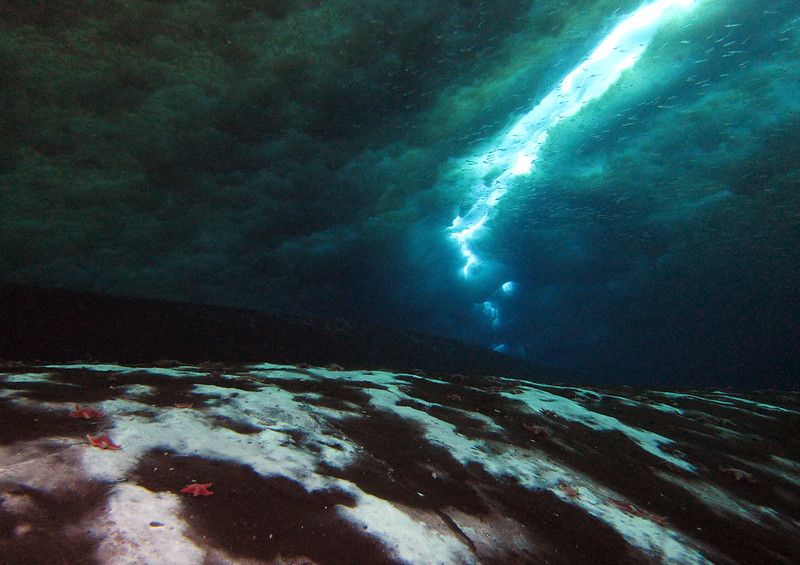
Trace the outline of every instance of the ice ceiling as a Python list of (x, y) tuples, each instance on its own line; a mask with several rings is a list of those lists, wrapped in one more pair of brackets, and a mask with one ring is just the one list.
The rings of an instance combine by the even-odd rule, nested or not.
[(771, 384), (793, 382), (800, 365), (795, 345), (800, 339), (800, 152), (797, 133), (800, 123), (800, 4), (795, 0), (761, 3), (742, 0), (539, 0), (411, 0), (94, 2), (75, 0), (50, 5), (14, 0), (0, 5), (0, 270), (7, 281), (256, 308), (412, 328), (493, 347), (610, 381)]
[[(694, 4), (694, 0), (658, 0), (644, 5), (622, 19), (602, 40), (586, 59), (582, 61), (542, 100), (491, 143), (485, 152), (470, 157), (465, 167), (473, 169), (479, 185), (473, 197), (474, 202), (464, 216), (457, 215), (450, 226), (451, 235), (458, 243), (459, 249), (465, 260), (462, 270), (464, 276), (469, 278), (471, 271), (481, 263), (471, 246), (471, 240), (480, 234), (493, 208), (500, 203), (514, 177), (529, 173), (551, 129), (561, 121), (574, 115), (587, 103), (605, 93), (620, 77), (624, 71), (632, 67), (644, 52), (661, 24), (671, 13), (671, 9), (677, 7), (688, 8)], [(499, 310), (495, 302), (488, 300), (482, 306), (493, 327), (501, 325)], [(509, 280), (501, 285), (500, 291), (508, 295), (515, 284)], [(508, 345), (501, 343), (493, 345), (494, 350), (505, 351)]]

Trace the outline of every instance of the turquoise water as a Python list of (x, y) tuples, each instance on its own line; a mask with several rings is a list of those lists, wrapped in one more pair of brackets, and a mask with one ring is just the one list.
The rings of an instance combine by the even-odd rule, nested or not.
[(779, 386), (794, 383), (800, 366), (800, 255), (800, 64), (800, 3), (796, 1), (693, 0), (478, 1), (78, 2), (5, 2), (0, 11), (0, 276), (4, 281), (248, 307), (404, 327), (464, 340), (609, 381), (690, 382)]

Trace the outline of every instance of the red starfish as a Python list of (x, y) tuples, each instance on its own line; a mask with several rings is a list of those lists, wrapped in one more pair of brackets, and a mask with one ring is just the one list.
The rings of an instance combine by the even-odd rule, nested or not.
[(568, 496), (574, 499), (580, 498), (578, 491), (576, 488), (564, 482), (558, 482), (558, 488)]
[(662, 525), (667, 523), (666, 517), (652, 513), (648, 511), (641, 509), (630, 503), (612, 498), (607, 499), (619, 509), (630, 515), (647, 519)]
[(754, 483), (756, 482), (752, 474), (746, 471), (737, 468), (729, 467), (724, 467), (720, 466), (719, 468), (720, 472), (728, 474), (734, 477), (738, 481), (744, 480), (750, 483)]
[(546, 437), (551, 435), (551, 431), (549, 427), (525, 423), (523, 423), (523, 427), (527, 430), (530, 431), (535, 435), (540, 436), (544, 436)]
[(181, 489), (181, 493), (191, 494), (195, 497), (200, 496), (209, 496), (215, 493), (207, 489), (213, 485), (213, 483), (201, 484), (197, 483), (193, 483), (188, 485)]
[(121, 449), (121, 446), (114, 443), (109, 436), (105, 434), (97, 437), (94, 437), (88, 434), (87, 433), (87, 438), (88, 438), (92, 446), (104, 449), (118, 450)]
[(104, 415), (100, 412), (91, 408), (82, 408), (76, 404), (75, 411), (70, 414), (70, 417), (80, 419), (92, 420), (101, 418)]
[(641, 517), (644, 515), (644, 512), (640, 509), (632, 504), (624, 501), (612, 498), (609, 498), (609, 502), (626, 513), (634, 516)]

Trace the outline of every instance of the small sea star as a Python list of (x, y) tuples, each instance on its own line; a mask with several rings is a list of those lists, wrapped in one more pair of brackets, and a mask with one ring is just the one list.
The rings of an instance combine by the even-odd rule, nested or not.
[(181, 489), (181, 493), (191, 494), (195, 497), (200, 496), (209, 496), (215, 493), (207, 489), (212, 486), (213, 483), (199, 484), (201, 483), (193, 483), (188, 485)]
[(627, 514), (652, 521), (660, 525), (665, 525), (667, 521), (666, 517), (652, 513), (627, 502), (609, 497), (608, 501)]
[(578, 491), (576, 488), (564, 482), (558, 482), (558, 488), (565, 494), (569, 497), (575, 499), (580, 498)]
[(80, 419), (92, 420), (101, 418), (104, 415), (100, 412), (91, 408), (81, 408), (80, 406), (76, 405), (74, 412), (70, 413), (70, 417)]
[(117, 450), (121, 449), (121, 446), (114, 443), (109, 436), (105, 434), (97, 437), (94, 437), (88, 434), (87, 433), (87, 438), (88, 438), (92, 446), (104, 449)]
[(746, 471), (737, 468), (729, 467), (724, 467), (720, 466), (719, 470), (723, 473), (727, 474), (733, 477), (738, 481), (744, 480), (750, 483), (754, 483), (756, 482), (752, 474)]

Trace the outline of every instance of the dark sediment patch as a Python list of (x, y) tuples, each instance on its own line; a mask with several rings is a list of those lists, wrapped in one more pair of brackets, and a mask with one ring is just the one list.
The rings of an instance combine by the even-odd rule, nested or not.
[[(447, 514), (452, 508), (484, 521), (491, 521), (493, 515), (511, 517), (527, 529), (532, 546), (542, 550), (534, 554), (512, 549), (510, 545), (499, 542), (492, 556), (481, 556), (482, 562), (497, 563), (545, 562), (552, 563), (598, 562), (603, 563), (643, 563), (649, 560), (630, 546), (614, 529), (576, 507), (562, 501), (549, 492), (528, 490), (511, 479), (499, 480), (485, 472), (482, 466), (474, 463), (466, 467), (454, 459), (447, 450), (425, 440), (417, 426), (393, 415), (371, 412), (367, 418), (355, 418), (336, 424), (342, 431), (364, 449), (365, 453), (353, 464), (344, 469), (322, 468), (323, 472), (348, 480), (370, 494), (415, 508)], [(451, 530), (454, 520), (442, 519)], [(459, 537), (467, 535), (460, 531)]]
[(296, 402), (330, 409), (338, 411), (349, 412), (359, 411), (359, 407), (353, 405), (344, 400), (337, 398), (321, 397), (317, 397), (309, 395), (295, 395), (293, 398)]
[(627, 564), (653, 563), (652, 556), (646, 556), (626, 541), (621, 534), (608, 525), (577, 507), (562, 501), (549, 491), (527, 489), (511, 479), (498, 480), (487, 474), (481, 466), (474, 464), (469, 467), (480, 487), (481, 493), (490, 500), (498, 513), (512, 518), (529, 530), (532, 539), (543, 548), (544, 555), (531, 556), (514, 554), (500, 556), (491, 561), (497, 563), (568, 563)]
[(248, 435), (257, 434), (264, 430), (262, 429), (243, 422), (222, 416), (216, 415), (211, 418), (211, 420), (216, 427), (222, 427), (243, 435)]
[(69, 491), (62, 490), (46, 492), (24, 485), (12, 483), (0, 483), (0, 499), (21, 499), (25, 501), (19, 512), (8, 512), (0, 504), (0, 562), (9, 564), (42, 565), (79, 563), (90, 565), (97, 562), (95, 557), (97, 542), (81, 525), (91, 514), (98, 512), (107, 497), (108, 486), (100, 483), (81, 483), (79, 487)]
[(337, 505), (353, 507), (356, 501), (346, 492), (337, 489), (309, 492), (300, 485), (284, 477), (263, 478), (246, 466), (194, 457), (181, 457), (165, 451), (152, 451), (141, 459), (133, 478), (142, 486), (152, 491), (177, 492), (191, 482), (212, 482), (214, 495), (196, 498), (185, 494), (183, 514), (200, 543), (208, 543), (233, 555), (259, 559), (307, 559), (319, 563), (393, 563), (384, 546), (366, 532), (340, 517), (335, 510)]
[(75, 369), (48, 369), (41, 367), (31, 368), (31, 372), (48, 372), (48, 381), (31, 382), (4, 383), (4, 388), (21, 390), (25, 391), (24, 397), (34, 400), (49, 402), (63, 402), (82, 403), (95, 402), (115, 398), (117, 393), (112, 386), (118, 382), (111, 378), (109, 373)]
[(261, 387), (260, 383), (255, 379), (251, 379), (234, 376), (234, 377), (223, 376), (220, 372), (213, 371), (198, 377), (191, 377), (191, 384), (210, 385), (230, 389), (238, 389), (236, 390), (251, 392), (259, 390)]
[(430, 406), (408, 399), (403, 399), (395, 403), (399, 406), (409, 407), (426, 413), (436, 418), (453, 425), (456, 432), (470, 439), (476, 440), (480, 439), (498, 441), (504, 438), (488, 429), (485, 422), (477, 418), (471, 417), (468, 412), (445, 406)]
[(145, 370), (127, 372), (66, 368), (49, 369), (54, 384), (46, 383), (33, 383), (38, 386), (25, 386), (32, 391), (26, 397), (43, 401), (96, 402), (117, 398), (120, 394), (118, 388), (133, 385), (140, 385), (152, 387), (152, 393), (139, 399), (155, 406), (164, 406), (192, 402), (194, 386), (199, 384), (250, 392), (259, 390), (260, 386), (257, 382), (236, 378), (228, 378), (214, 372), (197, 376), (176, 376), (162, 375)]
[[(561, 390), (561, 396), (583, 405), (595, 412), (613, 417), (632, 427), (651, 431), (672, 439), (675, 443), (662, 445), (662, 449), (697, 465), (699, 474), (693, 475), (651, 454), (620, 432), (600, 431), (560, 418), (556, 410), (533, 413), (522, 403), (499, 396), (500, 390), (513, 393), (513, 389), (500, 389), (493, 383), (483, 391), (457, 382), (449, 386), (407, 377), (404, 389), (407, 394), (427, 401), (456, 406), (462, 410), (478, 412), (493, 418), (504, 430), (503, 437), (494, 439), (529, 448), (534, 444), (554, 459), (585, 474), (632, 502), (645, 518), (655, 520), (666, 519), (671, 526), (716, 548), (725, 548), (725, 555), (740, 562), (764, 561), (780, 555), (782, 559), (797, 560), (798, 552), (786, 537), (786, 525), (763, 516), (764, 524), (758, 525), (731, 514), (722, 516), (673, 482), (662, 479), (658, 473), (669, 473), (679, 481), (705, 481), (756, 505), (766, 504), (782, 512), (787, 520), (797, 520), (800, 512), (794, 501), (800, 499), (800, 489), (790, 481), (781, 481), (782, 490), (773, 488), (777, 478), (751, 469), (754, 482), (738, 478), (732, 473), (719, 472), (722, 467), (744, 467), (736, 458), (769, 462), (772, 455), (779, 455), (793, 461), (800, 460), (800, 451), (789, 440), (798, 422), (791, 414), (766, 413), (770, 416), (748, 414), (739, 407), (691, 402), (697, 411), (705, 407), (714, 424), (724, 423), (751, 441), (692, 434), (703, 429), (703, 425), (677, 414), (666, 413), (644, 406), (631, 406), (593, 391)], [(445, 410), (434, 410), (420, 403), (402, 401), (402, 405), (409, 405), (453, 424), (464, 436), (480, 438)]]
[(370, 411), (366, 417), (352, 418), (331, 424), (362, 448), (364, 452), (356, 462), (344, 469), (322, 466), (323, 472), (355, 483), (364, 491), (384, 499), (423, 509), (438, 509), (455, 508), (471, 515), (480, 516), (488, 511), (475, 490), (468, 485), (469, 473), (445, 448), (431, 444), (424, 439), (421, 429), (413, 423), (391, 414)]
[(186, 398), (192, 385), (190, 379), (161, 376), (144, 371), (124, 373), (114, 371), (68, 368), (52, 368), (48, 370), (53, 383), (34, 383), (38, 386), (25, 386), (31, 391), (25, 395), (31, 399), (54, 402), (89, 403), (114, 399), (121, 395), (117, 388), (135, 384), (154, 387), (157, 394), (148, 395), (147, 400), (149, 404), (160, 406), (168, 405)]
[(306, 431), (298, 430), (282, 430), (282, 432), (288, 436), (291, 441), (291, 444), (297, 447), (302, 447), (307, 437)]
[(19, 406), (7, 400), (0, 400), (0, 444), (10, 444), (20, 441), (56, 436), (81, 437), (88, 433), (94, 433), (104, 420), (93, 421), (71, 418), (68, 410), (64, 410), (63, 414)]
[(397, 379), (406, 381), (402, 388), (405, 393), (417, 399), (444, 405), (450, 405), (465, 410), (478, 412), (493, 418), (499, 413), (522, 404), (505, 398), (498, 394), (505, 389), (493, 384), (486, 389), (472, 386), (472, 379), (468, 385), (461, 381), (450, 383), (440, 383), (421, 378), (400, 375)]
[[(800, 460), (800, 448), (791, 444), (787, 438), (800, 436), (800, 421), (791, 412), (766, 411), (766, 416), (735, 409), (712, 402), (705, 403), (705, 410), (701, 410), (696, 400), (691, 401), (693, 408), (684, 410), (682, 414), (660, 411), (642, 404), (632, 406), (615, 399), (605, 399), (592, 407), (593, 411), (611, 416), (635, 428), (644, 429), (668, 437), (676, 443), (662, 446), (663, 451), (673, 452), (696, 466), (698, 478), (755, 505), (769, 506), (796, 520), (800, 518), (800, 507), (774, 488), (779, 481), (785, 492), (791, 493), (789, 498), (800, 499), (800, 487), (794, 482), (763, 470), (759, 464), (775, 467), (774, 455), (795, 461)], [(671, 472), (686, 475), (674, 468)]]
[[(313, 380), (301, 379), (296, 380), (280, 379), (271, 379), (267, 378), (262, 381), (288, 392), (295, 393), (303, 402), (339, 410), (353, 410), (353, 405), (364, 408), (369, 404), (369, 397), (361, 390), (365, 388), (375, 388), (384, 389), (385, 387), (371, 383), (366, 383), (362, 381), (356, 381), (324, 379)], [(318, 398), (309, 397), (304, 395), (318, 395)]]
[[(570, 425), (567, 431), (560, 431), (558, 437), (575, 451), (567, 450), (552, 442), (537, 442), (538, 446), (563, 463), (593, 478), (596, 482), (614, 490), (652, 518), (664, 517), (669, 525), (713, 547), (724, 548), (727, 557), (741, 563), (767, 562), (773, 559), (767, 548), (793, 560), (800, 558), (800, 553), (784, 533), (769, 527), (763, 527), (731, 514), (722, 515), (675, 483), (683, 481), (707, 481), (705, 473), (694, 476), (644, 451), (630, 439), (618, 432), (598, 432), (579, 425)], [(675, 481), (662, 479), (658, 473), (668, 473), (675, 477)], [(746, 489), (752, 485), (738, 484), (739, 489)], [(723, 485), (723, 490), (730, 492), (730, 485)], [(717, 476), (711, 483), (720, 481)], [(672, 449), (684, 449), (682, 445)], [(694, 448), (703, 449), (696, 444)]]
[[(506, 397), (502, 393), (511, 394), (520, 392), (519, 384), (490, 377), (478, 379), (469, 379), (463, 377), (450, 384), (435, 383), (424, 379), (414, 378), (403, 379), (409, 384), (403, 386), (403, 391), (411, 397), (443, 406), (425, 409), (431, 415), (451, 423), (459, 428), (459, 432), (470, 438), (479, 439), (501, 440), (525, 448), (530, 448), (532, 440), (536, 442), (547, 439), (548, 434), (541, 432), (554, 424), (555, 413), (552, 418), (540, 413), (532, 413), (522, 401)], [(502, 434), (488, 430), (485, 423), (477, 420), (470, 422), (465, 421), (463, 415), (471, 412), (484, 415), (503, 430)], [(480, 381), (483, 388), (472, 386), (474, 380)]]

